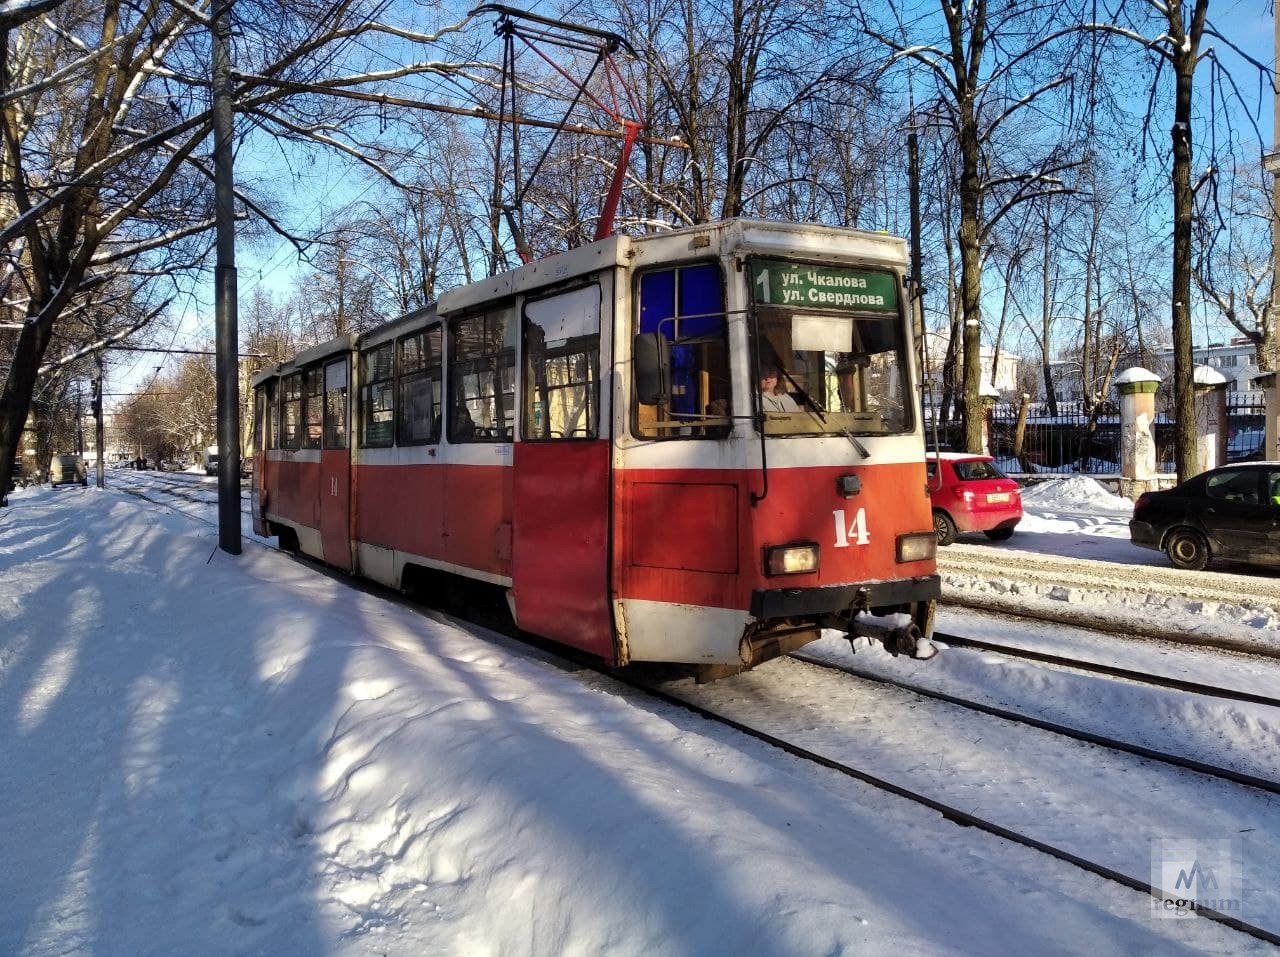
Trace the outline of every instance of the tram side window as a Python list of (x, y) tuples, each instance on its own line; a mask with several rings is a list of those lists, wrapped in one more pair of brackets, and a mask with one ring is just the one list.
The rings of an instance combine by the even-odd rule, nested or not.
[(271, 419), (275, 413), (273, 381), (269, 380), (259, 385), (255, 392), (255, 407), (253, 448), (255, 453), (276, 447), (276, 436)]
[(394, 385), (393, 374), (394, 342), (388, 342), (363, 352), (362, 357), (363, 369), (361, 395), (362, 422), (361, 447), (391, 447), (394, 437)]
[(442, 388), (441, 359), (442, 332), (439, 324), (401, 339), (399, 345), (397, 441), (399, 445), (432, 444), (439, 441)]
[(271, 418), (271, 425), (269, 431), (268, 449), (283, 449), (282, 439), (284, 434), (284, 409), (283, 405), (284, 385), (283, 380), (277, 380), (272, 391), (268, 414)]
[(601, 299), (599, 285), (593, 285), (527, 302), (524, 308), (524, 354), (526, 358), (523, 405), (522, 437), (533, 440), (594, 439), (598, 436), (599, 398), (599, 354)]
[(634, 425), (637, 436), (656, 438), (699, 438), (727, 436), (730, 428), (726, 417), (732, 414), (723, 277), (717, 263), (695, 263), (666, 269), (652, 270), (640, 275), (637, 286), (637, 332), (644, 333), (660, 332), (671, 344), (670, 396), (656, 406), (636, 405)]
[(323, 423), (323, 370), (318, 365), (305, 371), (303, 375), (304, 391), (304, 412), (305, 430), (303, 436), (303, 447), (309, 449), (321, 447)]
[(261, 387), (254, 390), (253, 408), (253, 421), (252, 449), (255, 453), (263, 448), (264, 422), (266, 411), (266, 404), (264, 391)]
[(297, 373), (287, 377), (284, 381), (284, 388), (281, 406), (283, 423), (281, 448), (297, 451), (301, 445), (302, 429), (302, 373)]
[(328, 363), (324, 368), (324, 432), (323, 447), (327, 449), (347, 449), (348, 395), (348, 364), (346, 359)]
[(448, 432), (450, 442), (503, 442), (512, 440), (514, 426), (515, 334), (516, 320), (514, 307), (507, 307), (455, 320), (450, 325), (451, 344), (449, 368), (450, 388), (450, 418)]

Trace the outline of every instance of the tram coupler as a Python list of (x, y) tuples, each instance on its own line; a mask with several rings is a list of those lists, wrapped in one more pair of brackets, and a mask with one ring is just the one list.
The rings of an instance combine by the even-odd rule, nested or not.
[(899, 613), (887, 616), (877, 616), (866, 613), (859, 613), (851, 621), (847, 634), (852, 646), (856, 638), (863, 637), (880, 641), (886, 650), (893, 656), (904, 655), (923, 660), (933, 657), (938, 652), (914, 618), (904, 613)]

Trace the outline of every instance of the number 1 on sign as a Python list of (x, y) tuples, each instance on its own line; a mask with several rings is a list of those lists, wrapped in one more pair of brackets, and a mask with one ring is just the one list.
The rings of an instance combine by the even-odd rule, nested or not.
[(770, 288), (769, 271), (767, 268), (761, 270), (756, 281), (757, 285), (761, 287), (761, 302), (770, 302)]
[(848, 547), (852, 542), (860, 546), (866, 545), (870, 542), (866, 523), (865, 508), (859, 508), (856, 513), (851, 524), (846, 525), (846, 515), (843, 509), (834, 510), (833, 515), (835, 523), (835, 547), (839, 548)]

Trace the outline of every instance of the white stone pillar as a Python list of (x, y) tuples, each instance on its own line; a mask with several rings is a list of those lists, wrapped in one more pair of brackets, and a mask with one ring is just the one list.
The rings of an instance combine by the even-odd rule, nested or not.
[(1144, 368), (1135, 367), (1126, 370), (1116, 377), (1114, 382), (1120, 397), (1121, 431), (1121, 494), (1135, 500), (1141, 494), (1159, 487), (1153, 429), (1155, 418), (1155, 394), (1161, 378)]
[(1253, 380), (1254, 386), (1263, 390), (1265, 395), (1265, 432), (1263, 458), (1270, 461), (1280, 461), (1280, 385), (1276, 371), (1256, 375)]
[(1194, 411), (1196, 422), (1196, 470), (1198, 474), (1225, 463), (1228, 426), (1226, 404), (1228, 382), (1222, 374), (1209, 366), (1196, 366), (1193, 373), (1194, 395)]

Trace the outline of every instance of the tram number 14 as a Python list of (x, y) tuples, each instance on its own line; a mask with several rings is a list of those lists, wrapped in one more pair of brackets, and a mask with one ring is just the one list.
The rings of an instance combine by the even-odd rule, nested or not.
[(840, 548), (848, 547), (851, 543), (861, 546), (869, 544), (869, 535), (866, 522), (865, 508), (858, 508), (851, 523), (847, 524), (845, 509), (833, 510), (835, 526), (835, 547)]

